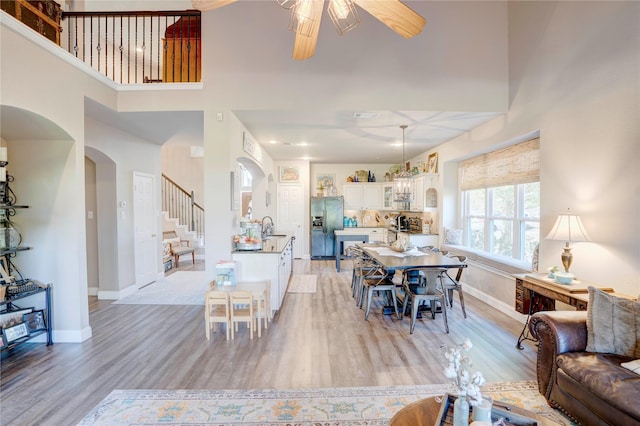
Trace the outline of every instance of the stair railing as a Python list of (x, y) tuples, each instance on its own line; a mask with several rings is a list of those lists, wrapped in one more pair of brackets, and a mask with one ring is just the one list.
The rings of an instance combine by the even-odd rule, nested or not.
[(197, 82), (201, 80), (201, 12), (196, 10), (180, 11), (81, 12), (67, 11), (62, 13), (63, 36), (61, 42), (62, 47), (107, 77), (120, 84), (176, 82)]
[(164, 174), (162, 174), (162, 210), (168, 212), (170, 218), (177, 218), (180, 224), (187, 226), (189, 230), (195, 232), (198, 238), (204, 237), (204, 208), (195, 202), (194, 191), (188, 192), (178, 184)]

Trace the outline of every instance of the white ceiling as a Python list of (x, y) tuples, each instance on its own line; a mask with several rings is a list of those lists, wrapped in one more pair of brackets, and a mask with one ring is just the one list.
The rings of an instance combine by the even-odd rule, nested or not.
[[(276, 162), (306, 158), (313, 163), (399, 163), (403, 158), (402, 147), (392, 145), (402, 141), (401, 124), (407, 124), (404, 158), (410, 158), (433, 148), (501, 114), (507, 103), (506, 88), (506, 8), (499, 2), (467, 2), (405, 1), (408, 5), (427, 18), (424, 32), (406, 41), (361, 9), (361, 25), (340, 38), (324, 13), (315, 57), (306, 61), (294, 61), (291, 57), (293, 34), (286, 30), (288, 13), (272, 0), (242, 1), (203, 14), (203, 45), (211, 45), (210, 55), (203, 57), (205, 95), (231, 109)], [(199, 145), (203, 143), (203, 113), (199, 111), (115, 112), (95, 102), (86, 101), (86, 115), (160, 145), (168, 141)], [(93, 1), (94, 9), (127, 9), (127, 2), (112, 0), (108, 2)], [(157, 7), (145, 9), (174, 9), (185, 1), (150, 1)], [(354, 113), (373, 113), (373, 118), (354, 118)], [(3, 117), (3, 134), (8, 120)]]

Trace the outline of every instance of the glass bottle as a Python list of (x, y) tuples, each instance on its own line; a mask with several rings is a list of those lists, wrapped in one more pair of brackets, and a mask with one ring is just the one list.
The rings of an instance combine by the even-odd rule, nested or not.
[(454, 403), (453, 426), (469, 426), (469, 413), (470, 409), (468, 401), (466, 399), (466, 393), (460, 392), (458, 396)]

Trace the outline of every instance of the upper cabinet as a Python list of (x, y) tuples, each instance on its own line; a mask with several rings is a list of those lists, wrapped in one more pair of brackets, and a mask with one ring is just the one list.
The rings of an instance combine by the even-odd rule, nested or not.
[(418, 176), (413, 179), (413, 187), (414, 193), (413, 191), (414, 196), (413, 197), (414, 201), (410, 205), (410, 211), (423, 211), (424, 209), (424, 176)]
[(382, 207), (380, 208), (383, 210), (393, 210), (397, 209), (396, 203), (394, 200), (394, 187), (393, 182), (385, 182), (381, 184)]
[(344, 210), (378, 210), (382, 209), (382, 193), (380, 183), (349, 183), (343, 184)]
[[(361, 183), (345, 183), (342, 188), (344, 199), (344, 210), (405, 210), (395, 201), (394, 186), (393, 182), (382, 182), (368, 183), (363, 182)], [(433, 188), (433, 184), (438, 184), (433, 178), (437, 176), (436, 174), (421, 174), (415, 176), (413, 180), (413, 201), (410, 205), (410, 211), (416, 212), (429, 211), (433, 210), (436, 206), (437, 200), (437, 191)]]

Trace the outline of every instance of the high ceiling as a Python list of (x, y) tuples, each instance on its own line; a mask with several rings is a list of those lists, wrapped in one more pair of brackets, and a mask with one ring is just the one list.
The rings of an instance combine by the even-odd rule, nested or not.
[[(407, 124), (404, 158), (411, 158), (454, 138), (501, 114), (507, 107), (506, 8), (502, 2), (466, 1), (405, 1), (428, 20), (424, 32), (411, 39), (405, 40), (361, 9), (361, 24), (346, 35), (338, 36), (328, 18), (322, 20), (315, 57), (304, 61), (294, 61), (291, 57), (293, 34), (287, 30), (288, 12), (271, 0), (241, 0), (221, 8), (203, 13), (203, 91), (201, 96), (232, 111), (275, 161), (308, 160), (313, 163), (398, 163), (403, 159), (401, 124)], [(116, 112), (87, 100), (86, 115), (156, 143), (177, 142), (201, 146), (203, 139), (203, 111), (156, 111)], [(140, 2), (90, 0), (85, 7), (93, 10), (142, 8)], [(144, 3), (143, 9), (187, 9), (191, 1), (164, 0)]]

